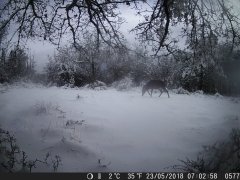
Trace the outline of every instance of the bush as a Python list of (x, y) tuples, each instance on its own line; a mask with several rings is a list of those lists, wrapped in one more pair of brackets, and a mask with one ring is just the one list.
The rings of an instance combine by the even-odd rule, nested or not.
[(186, 90), (181, 87), (177, 88), (179, 89), (173, 89), (172, 91), (177, 94), (185, 94), (189, 95), (190, 94), (189, 91)]
[(133, 83), (132, 79), (128, 77), (125, 77), (125, 78), (119, 81), (117, 81), (113, 83), (112, 84), (113, 87), (120, 91), (127, 90), (128, 90), (132, 87), (134, 86)]
[(230, 135), (230, 140), (227, 142), (215, 143), (214, 145), (208, 146), (204, 146), (202, 152), (200, 152), (196, 160), (192, 160), (187, 158), (186, 160), (180, 160), (182, 164), (183, 165), (176, 165), (172, 168), (187, 172), (194, 172), (198, 173), (203, 172), (239, 172), (240, 170), (240, 129), (233, 129)]
[(94, 82), (86, 85), (83, 87), (94, 89), (104, 90), (107, 89), (106, 84), (104, 82), (100, 81), (96, 81)]
[(56, 172), (61, 163), (61, 159), (59, 155), (55, 155), (53, 159), (49, 152), (46, 155), (44, 159), (42, 160), (38, 159), (32, 160), (28, 159), (26, 152), (22, 151), (18, 145), (17, 145), (15, 136), (10, 134), (9, 132), (4, 130), (0, 128), (0, 172), (7, 172), (11, 173), (16, 172), (29, 172), (31, 173), (33, 168), (36, 168), (39, 163), (46, 165), (47, 167), (51, 166), (52, 167), (54, 172)]

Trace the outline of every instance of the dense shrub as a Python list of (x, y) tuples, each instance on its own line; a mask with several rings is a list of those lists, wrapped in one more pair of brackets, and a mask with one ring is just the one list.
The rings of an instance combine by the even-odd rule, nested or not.
[(233, 129), (229, 137), (229, 141), (218, 143), (213, 144), (215, 145), (204, 146), (202, 152), (200, 152), (196, 159), (197, 160), (188, 159), (188, 158), (185, 160), (181, 160), (181, 165), (172, 166), (174, 167), (172, 168), (179, 170), (187, 172), (239, 172), (240, 170), (240, 129)]

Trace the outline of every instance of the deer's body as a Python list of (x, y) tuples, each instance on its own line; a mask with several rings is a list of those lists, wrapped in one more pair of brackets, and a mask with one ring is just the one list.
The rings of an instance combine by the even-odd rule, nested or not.
[[(161, 80), (151, 80), (145, 84), (142, 89), (142, 96), (144, 95), (146, 91), (148, 92), (151, 97), (152, 97), (152, 93), (154, 89), (158, 89), (160, 92), (159, 98), (161, 96), (163, 92), (165, 92), (169, 95), (167, 96), (170, 97), (168, 91), (166, 87), (166, 82), (165, 82)], [(151, 90), (151, 93), (148, 91)]]

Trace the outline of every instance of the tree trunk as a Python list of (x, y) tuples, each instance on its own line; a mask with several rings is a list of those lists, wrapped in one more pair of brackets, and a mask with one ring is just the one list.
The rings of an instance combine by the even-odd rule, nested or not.
[(91, 63), (92, 75), (91, 79), (93, 83), (94, 81), (95, 83), (96, 78), (95, 69), (95, 62), (93, 60)]
[(201, 64), (200, 69), (200, 75), (199, 86), (199, 90), (203, 90), (203, 67)]

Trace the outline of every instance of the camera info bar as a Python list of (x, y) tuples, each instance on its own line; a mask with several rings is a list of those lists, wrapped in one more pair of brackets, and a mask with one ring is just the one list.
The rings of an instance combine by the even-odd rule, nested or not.
[(0, 178), (2, 179), (15, 178), (19, 179), (24, 178), (25, 180), (29, 178), (30, 179), (42, 179), (46, 178), (57, 179), (63, 179), (68, 180), (72, 179), (83, 180), (240, 180), (240, 173), (190, 173), (184, 172), (186, 173), (180, 172), (126, 172), (101, 172), (95, 173), (88, 172), (86, 173), (29, 173), (31, 174), (25, 173), (0, 173)]

